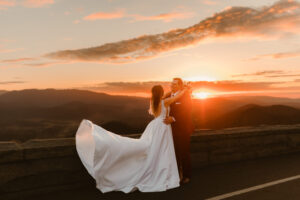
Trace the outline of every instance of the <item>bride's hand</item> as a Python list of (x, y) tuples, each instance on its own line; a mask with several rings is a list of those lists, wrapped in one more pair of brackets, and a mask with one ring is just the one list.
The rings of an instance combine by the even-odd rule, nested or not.
[(169, 116), (164, 119), (164, 123), (168, 125), (169, 124), (173, 123), (174, 121), (172, 117)]

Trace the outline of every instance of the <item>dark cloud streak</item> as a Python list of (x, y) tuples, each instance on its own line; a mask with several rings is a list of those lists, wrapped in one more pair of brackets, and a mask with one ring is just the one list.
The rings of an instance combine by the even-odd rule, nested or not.
[(286, 52), (282, 52), (270, 54), (265, 54), (256, 56), (252, 58), (249, 59), (251, 60), (258, 60), (266, 58), (281, 59), (285, 58), (289, 58), (300, 57), (300, 50), (296, 50), (294, 51)]
[(259, 71), (254, 73), (242, 74), (232, 75), (232, 77), (239, 77), (254, 76), (264, 76), (270, 74), (281, 74), (285, 72), (281, 70), (265, 70), (263, 71)]
[(0, 81), (0, 85), (4, 85), (15, 84), (21, 84), (26, 83), (28, 82), (22, 81)]

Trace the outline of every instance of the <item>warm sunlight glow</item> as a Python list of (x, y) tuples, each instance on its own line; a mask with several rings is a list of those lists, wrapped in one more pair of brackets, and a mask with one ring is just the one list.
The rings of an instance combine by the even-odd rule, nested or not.
[(211, 94), (212, 93), (206, 92), (195, 92), (192, 94), (194, 98), (203, 99), (204, 99), (208, 98)]
[(194, 81), (192, 82), (197, 81), (207, 81), (211, 82), (216, 81), (216, 78), (211, 77), (207, 76), (197, 76), (195, 77), (191, 77), (183, 78), (185, 82), (186, 81)]

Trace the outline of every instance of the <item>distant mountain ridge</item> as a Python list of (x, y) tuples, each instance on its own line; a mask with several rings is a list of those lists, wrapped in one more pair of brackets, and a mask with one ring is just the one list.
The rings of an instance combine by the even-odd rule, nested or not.
[(152, 118), (147, 111), (149, 104), (149, 99), (136, 97), (122, 96), (115, 96), (83, 90), (57, 90), (53, 89), (39, 90), (35, 89), (31, 90), (12, 91), (0, 95), (0, 140), (14, 140), (25, 141), (29, 139), (36, 138), (74, 137), (77, 129), (82, 119), (88, 119), (99, 125), (105, 127), (109, 130), (121, 134), (127, 134), (131, 132), (138, 133), (142, 132), (147, 124)]
[[(31, 117), (67, 119), (78, 119), (81, 117), (91, 117), (100, 121), (110, 121), (127, 120), (129, 124), (134, 124), (128, 119), (140, 117), (140, 120), (146, 119), (142, 117), (148, 116), (147, 111), (149, 107), (149, 98), (126, 96), (116, 96), (84, 90), (70, 89), (25, 89), (27, 90), (9, 91), (0, 96), (0, 112), (2, 109), (2, 115), (14, 117), (15, 116), (32, 118)], [(221, 97), (211, 98), (203, 100), (194, 98), (193, 102), (194, 118), (197, 124), (205, 124), (216, 119), (225, 114), (247, 105), (248, 107), (252, 104), (269, 106), (275, 104), (280, 104), (297, 108), (300, 108), (300, 100), (294, 99), (261, 96), (253, 97), (232, 96), (234, 97)], [(246, 109), (247, 107), (242, 108)]]
[(300, 109), (284, 105), (280, 105), (262, 106), (254, 104), (248, 104), (235, 110), (225, 114), (210, 122), (206, 125), (215, 129), (232, 127), (243, 126), (256, 126), (264, 124), (293, 124), (300, 123)]
[(85, 90), (69, 89), (24, 89), (26, 90), (12, 91), (6, 92), (0, 96), (0, 103), (7, 103), (12, 104), (19, 107), (26, 106), (26, 107), (30, 106), (49, 107), (56, 106), (68, 103), (74, 101), (79, 101), (85, 103), (95, 103), (108, 104), (106, 105), (117, 103), (128, 103), (128, 101), (136, 100), (137, 101), (145, 101), (145, 98), (134, 97), (126, 96), (114, 96), (103, 93), (98, 93), (90, 91)]
[[(17, 91), (8, 91), (0, 95), (0, 140), (12, 139), (16, 139), (24, 141), (31, 138), (74, 137), (79, 124), (82, 119), (88, 119), (110, 131), (120, 134), (137, 133), (142, 133), (147, 125), (153, 118), (148, 112), (149, 106), (149, 98), (126, 96), (116, 96), (84, 90), (68, 89), (61, 90), (51, 89), (40, 90), (36, 89), (29, 89)], [(263, 124), (287, 124), (300, 123), (300, 102), (294, 99), (258, 96), (260, 97), (220, 97), (205, 99), (193, 99), (193, 118), (196, 128), (201, 128), (218, 129), (241, 126), (255, 126)]]
[(286, 105), (298, 108), (300, 108), (300, 99), (298, 98), (286, 98), (280, 97), (262, 96), (233, 96), (229, 97), (223, 97), (221, 98), (228, 99), (229, 99), (233, 101), (237, 101), (241, 103), (248, 104), (252, 104), (263, 105), (267, 106), (268, 105), (277, 105), (281, 104), (282, 105)]
[[(5, 103), (14, 104), (14, 106), (31, 106), (48, 107), (57, 106), (75, 101), (79, 102), (88, 103), (115, 104), (117, 103), (124, 104), (133, 101), (145, 102), (150, 100), (147, 98), (132, 96), (111, 95), (104, 93), (100, 93), (87, 90), (71, 89), (57, 89), (49, 88), (47, 89), (29, 89), (9, 91), (4, 90), (0, 90), (0, 94), (2, 94), (0, 98), (0, 103)], [(198, 99), (194, 99), (195, 102), (207, 104), (223, 104), (230, 105), (228, 109), (230, 110), (230, 107), (236, 107), (248, 104), (269, 105), (280, 104), (300, 108), (300, 99), (283, 98), (279, 97), (261, 96), (232, 96), (228, 97), (218, 97), (210, 98), (202, 100)]]
[(5, 93), (9, 91), (4, 90), (0, 90), (0, 95), (4, 94)]

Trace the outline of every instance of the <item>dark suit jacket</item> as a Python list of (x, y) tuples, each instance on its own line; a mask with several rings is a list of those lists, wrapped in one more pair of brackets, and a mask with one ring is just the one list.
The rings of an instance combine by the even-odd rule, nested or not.
[(188, 135), (190, 136), (194, 131), (194, 126), (192, 120), (192, 102), (191, 95), (187, 92), (175, 102), (170, 105), (170, 116), (174, 117), (176, 121), (171, 124), (173, 133), (182, 135)]

